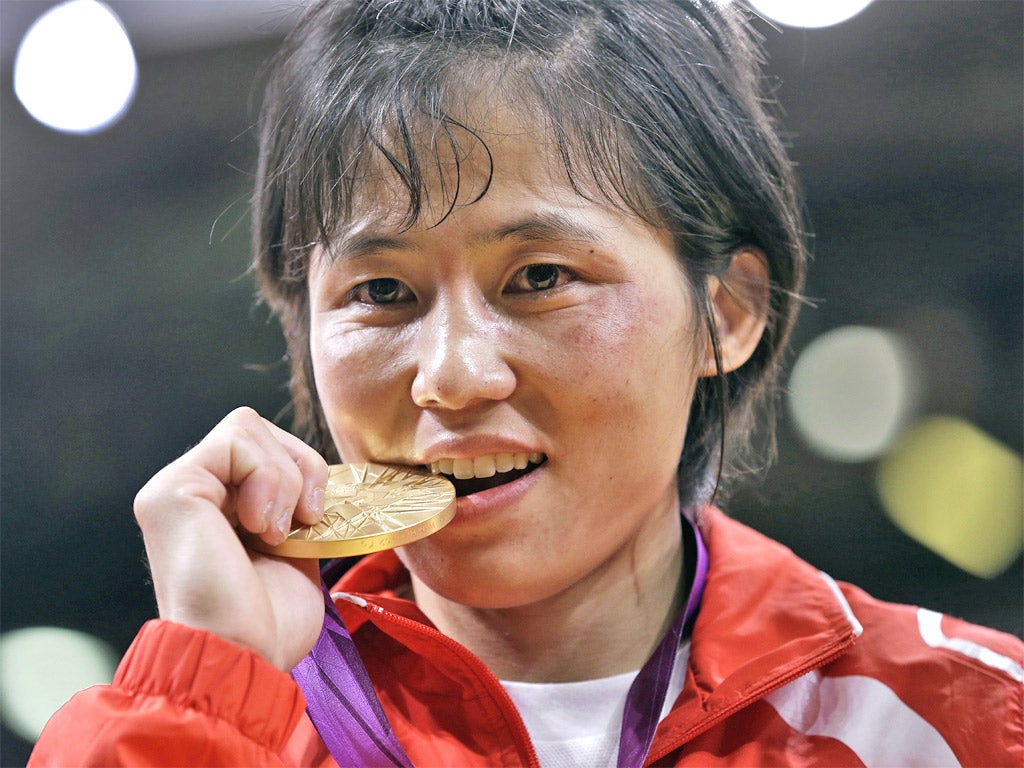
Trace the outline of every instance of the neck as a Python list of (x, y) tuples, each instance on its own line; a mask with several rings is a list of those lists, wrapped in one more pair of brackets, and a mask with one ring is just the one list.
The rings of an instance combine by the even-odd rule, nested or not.
[(460, 642), (477, 655), (500, 679), (530, 682), (563, 682), (594, 679), (637, 670), (645, 663), (684, 603), (682, 534), (679, 513), (660, 515), (591, 573), (560, 591), (535, 602), (514, 607), (481, 609), (448, 601), (413, 576), (412, 585), (417, 604), (442, 632)]

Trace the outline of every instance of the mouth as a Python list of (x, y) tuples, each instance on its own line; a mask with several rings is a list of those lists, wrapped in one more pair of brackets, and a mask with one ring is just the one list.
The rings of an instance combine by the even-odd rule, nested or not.
[(428, 465), (426, 469), (432, 473), (442, 475), (451, 481), (455, 487), (457, 497), (473, 494), (509, 483), (533, 471), (547, 460), (543, 453), (503, 453), (501, 454), (479, 456), (472, 459), (459, 459), (443, 458)]

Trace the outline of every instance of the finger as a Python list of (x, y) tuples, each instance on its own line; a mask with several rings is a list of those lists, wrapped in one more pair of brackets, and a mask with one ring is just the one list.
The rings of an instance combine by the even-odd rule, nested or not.
[(319, 522), (323, 515), (325, 489), (328, 481), (329, 468), (324, 458), (299, 438), (269, 422), (264, 423), (272, 436), (279, 441), (296, 465), (302, 478), (302, 490), (295, 508), (295, 517), (299, 522), (309, 525)]
[(300, 501), (304, 484), (303, 475), (294, 459), (278, 438), (283, 431), (271, 425), (251, 409), (243, 408), (230, 413), (189, 455), (190, 460), (203, 464), (224, 486), (236, 488), (234, 511), (239, 525), (263, 538), (269, 543), (278, 543), (284, 539), (291, 527), (293, 513)]
[[(323, 457), (294, 435), (266, 420), (259, 417), (253, 418), (254, 413), (244, 409), (239, 416), (248, 437), (255, 441), (258, 450), (265, 452), (268, 458), (273, 460), (273, 466), (280, 474), (278, 478), (278, 494), (273, 506), (263, 510), (267, 516), (267, 533), (272, 534), (271, 528), (286, 535), (294, 521), (310, 525), (322, 519), (324, 496), (328, 475), (328, 466)], [(242, 500), (243, 508), (253, 512), (264, 499), (262, 483), (265, 479), (273, 480), (270, 470), (265, 470), (268, 478), (254, 478), (254, 501)], [(250, 458), (245, 453), (247, 446), (243, 441), (239, 446), (239, 471), (248, 471)], [(240, 491), (250, 484), (243, 481)]]

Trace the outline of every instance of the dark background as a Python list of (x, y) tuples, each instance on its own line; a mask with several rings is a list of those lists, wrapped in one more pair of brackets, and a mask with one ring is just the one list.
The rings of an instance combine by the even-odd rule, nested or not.
[[(0, 107), (0, 282), (2, 474), (0, 521), (1, 628), (6, 630), (45, 623), (94, 633), (122, 651), (154, 607), (131, 507), (134, 493), (155, 471), (194, 443), (232, 408), (245, 403), (272, 417), (287, 406), (282, 341), (265, 308), (257, 307), (247, 268), (249, 238), (247, 199), (254, 161), (255, 74), (284, 27), (285, 5), (273, 3), (111, 2), (133, 35), (140, 69), (137, 99), (124, 119), (107, 132), (85, 137), (57, 134), (33, 122), (12, 95), (12, 56), (21, 33), (51, 2), (0, 0)], [(815, 234), (808, 292), (818, 306), (804, 311), (794, 343), (796, 353), (819, 334), (844, 324), (914, 327), (941, 362), (925, 411), (964, 417), (1020, 453), (1022, 438), (1022, 8), (1016, 0), (877, 2), (851, 21), (822, 31), (763, 27)], [(915, 603), (1022, 634), (1022, 562), (992, 581), (969, 576), (903, 535), (888, 521), (873, 491), (874, 462), (840, 464), (814, 456), (781, 411), (779, 459), (763, 481), (736, 495), (728, 511), (786, 543), (837, 579), (853, 581), (884, 599)], [(28, 745), (4, 730), (0, 763), (24, 763)]]

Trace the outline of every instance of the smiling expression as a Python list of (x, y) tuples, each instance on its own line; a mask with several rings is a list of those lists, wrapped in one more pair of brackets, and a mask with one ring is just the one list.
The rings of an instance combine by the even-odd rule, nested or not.
[(402, 549), (400, 555), (415, 577), (446, 598), (477, 607), (508, 607), (536, 602), (594, 578), (616, 559), (654, 557), (680, 541), (675, 474), (697, 376), (706, 359), (695, 301), (668, 234), (608, 204), (587, 200), (574, 192), (560, 164), (535, 132), (484, 132), (495, 166), (487, 187), (487, 165), (461, 157), (460, 182), (472, 202), (430, 209), (412, 228), (402, 228), (386, 203), (388, 189), (378, 190), (326, 248), (315, 251), (309, 275), (311, 352), (317, 390), (333, 439), (344, 461), (372, 461), (424, 467), (455, 477), (459, 493), (457, 518), (436, 535)]

